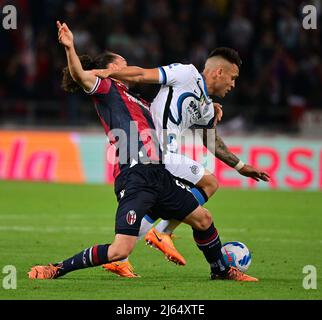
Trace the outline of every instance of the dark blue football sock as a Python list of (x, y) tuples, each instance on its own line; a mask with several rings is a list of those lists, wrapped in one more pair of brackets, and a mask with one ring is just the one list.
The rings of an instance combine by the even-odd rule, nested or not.
[(219, 237), (218, 232), (213, 223), (208, 229), (204, 231), (200, 231), (193, 229), (193, 233), (194, 239), (198, 247), (203, 253), (211, 268), (211, 272), (218, 275), (223, 276), (227, 274), (229, 267), (227, 266), (221, 251), (222, 245)]
[(92, 247), (86, 249), (70, 258), (54, 265), (60, 267), (58, 274), (58, 277), (64, 275), (69, 272), (85, 268), (92, 267), (104, 264), (109, 262), (107, 252), (108, 254), (108, 250), (109, 244), (103, 245), (96, 245)]

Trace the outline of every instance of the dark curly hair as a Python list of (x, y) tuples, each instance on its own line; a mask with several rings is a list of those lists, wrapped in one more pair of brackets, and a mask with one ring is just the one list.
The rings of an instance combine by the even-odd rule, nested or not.
[[(118, 55), (114, 53), (108, 51), (104, 53), (99, 55), (93, 59), (89, 56), (87, 55), (83, 55), (79, 57), (82, 66), (84, 70), (98, 69), (102, 69), (106, 68), (107, 65), (115, 60), (117, 56)], [(63, 75), (62, 86), (63, 90), (67, 92), (72, 93), (79, 91), (81, 88), (73, 79), (70, 74), (68, 67), (67, 65), (63, 70)]]
[(215, 49), (209, 54), (208, 59), (213, 57), (215, 56), (219, 56), (223, 58), (229, 62), (233, 64), (235, 64), (240, 68), (242, 64), (242, 61), (237, 51), (231, 48), (224, 47), (220, 47)]

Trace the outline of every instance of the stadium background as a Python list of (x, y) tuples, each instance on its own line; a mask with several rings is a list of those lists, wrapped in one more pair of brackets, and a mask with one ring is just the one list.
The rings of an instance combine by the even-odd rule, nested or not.
[[(275, 197), (281, 197), (276, 203), (275, 229), (284, 224), (280, 215), (286, 214), (287, 239), (300, 232), (300, 226), (306, 226), (303, 239), (305, 245), (312, 241), (321, 247), (321, 199), (322, 177), (322, 80), (321, 1), (283, 0), (264, 1), (250, 0), (181, 0), (174, 1), (158, 0), (81, 0), (77, 1), (47, 0), (0, 1), (0, 7), (10, 3), (18, 9), (18, 30), (0, 30), (0, 178), (2, 226), (0, 230), (4, 248), (11, 239), (26, 241), (23, 232), (37, 234), (37, 219), (35, 213), (42, 208), (41, 194), (46, 199), (46, 192), (50, 194), (50, 185), (32, 183), (32, 181), (73, 183), (69, 186), (62, 183), (61, 188), (82, 193), (74, 183), (113, 183), (111, 167), (106, 161), (106, 139), (89, 98), (79, 94), (68, 95), (60, 88), (61, 72), (66, 63), (64, 51), (57, 41), (56, 20), (65, 21), (73, 31), (77, 52), (94, 56), (106, 49), (120, 53), (132, 64), (149, 68), (175, 62), (192, 63), (201, 71), (207, 54), (217, 46), (229, 46), (238, 50), (243, 61), (236, 87), (224, 100), (217, 99), (224, 107), (224, 117), (218, 128), (225, 141), (243, 161), (263, 166), (273, 177), (270, 184), (256, 184), (239, 176), (232, 170), (218, 162), (210, 164), (222, 187), (273, 189), (289, 189), (292, 193), (250, 193), (256, 200), (251, 209), (246, 206), (232, 208), (232, 221), (239, 221), (238, 210), (249, 224), (243, 230), (253, 224), (247, 216), (251, 210), (263, 211), (261, 198), (265, 196), (266, 212), (269, 217)], [(311, 3), (317, 8), (318, 30), (305, 30), (302, 26), (302, 7)], [(30, 202), (15, 203), (16, 196), (35, 187), (36, 192), (29, 198), (35, 200), (29, 215), (35, 219), (28, 225), (17, 225), (21, 213), (27, 220)], [(158, 90), (158, 86), (138, 86), (133, 89), (151, 102)], [(106, 208), (102, 202), (100, 221), (106, 225), (103, 215), (111, 211), (111, 227), (115, 208), (112, 189), (107, 189), (111, 195)], [(243, 201), (244, 192), (228, 189), (223, 191), (220, 207), (234, 195), (236, 201)], [(56, 213), (50, 209), (44, 221), (43, 231), (54, 223), (50, 215)], [(61, 210), (61, 223), (71, 213), (68, 206)], [(319, 254), (314, 263), (301, 258), (301, 264), (322, 264)], [(197, 158), (200, 150), (188, 146), (187, 152)], [(223, 229), (230, 237), (229, 228), (229, 220), (222, 219)], [(256, 249), (257, 244), (242, 233), (246, 242)], [(11, 254), (3, 255), (0, 266), (7, 264)], [(31, 183), (18, 183), (11, 180), (27, 180)], [(85, 227), (96, 228), (88, 220)], [(287, 224), (294, 219), (293, 229)], [(277, 298), (290, 297), (281, 293)], [(282, 199), (289, 199), (290, 203), (285, 204)], [(21, 262), (22, 266), (26, 269), (26, 261)], [(60, 185), (53, 184), (54, 191)], [(313, 297), (322, 298), (320, 293)], [(305, 218), (304, 213), (312, 214)]]
[[(240, 151), (241, 158), (265, 166), (274, 178), (271, 187), (322, 189), (320, 140), (322, 133), (322, 95), (321, 30), (305, 30), (302, 26), (302, 7), (310, 1), (233, 1), (219, 0), (194, 1), (190, 0), (174, 1), (107, 1), (36, 1), (1, 1), (15, 5), (18, 11), (18, 31), (0, 30), (0, 67), (2, 71), (0, 78), (0, 122), (2, 130), (33, 129), (48, 131), (68, 129), (82, 134), (60, 136), (19, 133), (1, 132), (0, 153), (0, 178), (73, 182), (111, 182), (108, 165), (104, 170), (104, 155), (101, 151), (105, 144), (97, 117), (89, 98), (81, 94), (66, 95), (60, 87), (61, 71), (65, 64), (64, 50), (57, 44), (55, 21), (58, 17), (70, 25), (74, 33), (76, 47), (79, 54), (89, 54), (93, 56), (107, 49), (120, 53), (132, 64), (149, 68), (174, 62), (193, 63), (201, 72), (207, 54), (216, 46), (231, 46), (240, 52), (243, 62), (236, 89), (221, 102), (224, 106), (224, 118), (218, 129), (230, 145)], [(141, 86), (134, 89), (150, 102), (157, 92), (158, 86)], [(230, 175), (228, 168), (221, 168), (226, 172), (218, 173), (223, 186), (241, 186), (241, 182), (231, 181), (225, 176)], [(319, 22), (321, 18), (321, 1), (313, 1), (317, 8)], [(74, 151), (73, 161), (63, 161), (69, 154), (70, 146)], [(242, 136), (242, 139), (230, 141), (230, 136)], [(255, 139), (248, 147), (243, 146), (250, 138)], [(76, 161), (80, 171), (72, 170)], [(83, 132), (98, 132), (89, 136)], [(279, 135), (285, 135), (285, 139), (280, 140)], [(261, 142), (263, 135), (269, 138)]]

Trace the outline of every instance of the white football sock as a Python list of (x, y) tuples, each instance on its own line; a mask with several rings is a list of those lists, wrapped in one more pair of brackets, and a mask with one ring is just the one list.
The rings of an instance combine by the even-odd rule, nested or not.
[(175, 229), (181, 222), (180, 221), (171, 219), (172, 220), (162, 220), (157, 224), (156, 229), (158, 231), (162, 233), (171, 234)]
[(141, 222), (141, 224), (139, 232), (138, 239), (140, 239), (146, 235), (149, 230), (153, 227), (153, 223), (156, 222), (149, 221), (144, 217)]

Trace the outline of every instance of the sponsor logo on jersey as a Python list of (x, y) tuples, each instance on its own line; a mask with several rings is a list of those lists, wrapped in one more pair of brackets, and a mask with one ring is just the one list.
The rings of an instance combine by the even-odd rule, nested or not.
[(197, 120), (201, 119), (201, 115), (200, 111), (198, 107), (195, 103), (194, 101), (191, 101), (187, 107), (187, 111), (188, 111), (191, 117), (192, 122), (199, 121)]
[(137, 215), (136, 217), (136, 212), (134, 210), (131, 210), (127, 213), (126, 218), (127, 222), (129, 225), (133, 225), (136, 221)]
[(124, 189), (120, 191), (120, 198), (122, 199), (123, 198), (125, 193), (125, 189)]

